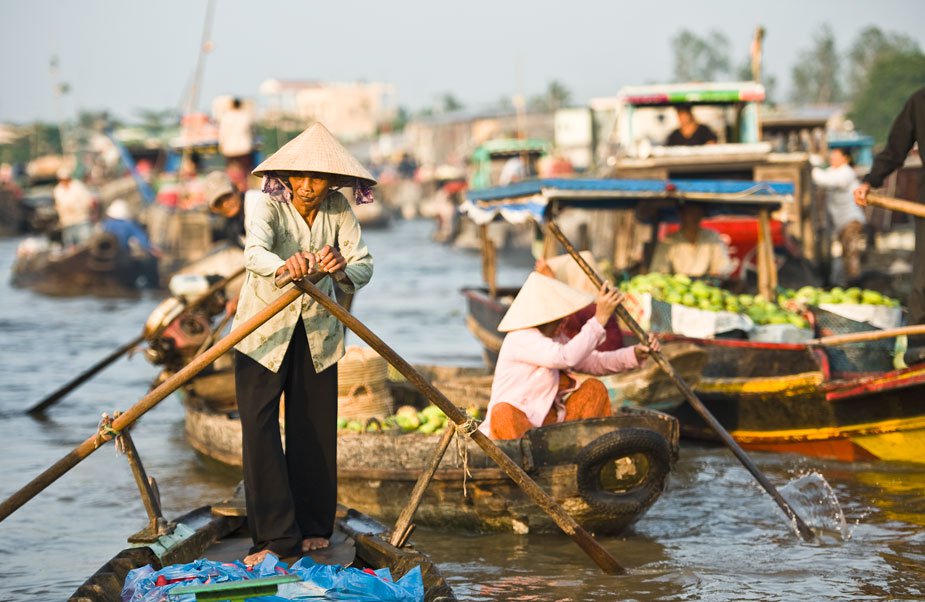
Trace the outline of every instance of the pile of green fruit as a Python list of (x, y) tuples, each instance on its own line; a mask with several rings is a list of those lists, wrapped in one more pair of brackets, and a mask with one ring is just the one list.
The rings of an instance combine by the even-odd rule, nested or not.
[[(448, 423), (448, 418), (438, 406), (430, 405), (419, 411), (412, 406), (406, 405), (399, 407), (395, 414), (387, 417), (383, 420), (371, 419), (365, 423), (355, 420), (347, 420), (343, 418), (338, 418), (338, 429), (347, 430), (358, 433), (366, 432), (393, 431), (397, 433), (409, 433), (432, 434), (444, 430)], [(478, 408), (471, 408), (466, 411), (473, 418), (478, 418)]]
[(899, 301), (876, 291), (854, 287), (846, 289), (835, 287), (827, 291), (823, 289), (809, 286), (805, 286), (797, 290), (786, 289), (778, 297), (778, 302), (782, 305), (789, 305), (793, 303), (805, 306), (814, 306), (822, 304), (849, 304), (880, 305), (892, 307), (900, 307)]
[(799, 311), (791, 311), (758, 295), (736, 294), (699, 280), (695, 280), (683, 275), (672, 275), (660, 273), (651, 273), (635, 277), (619, 285), (622, 291), (637, 294), (650, 293), (653, 298), (667, 303), (686, 306), (714, 312), (724, 311), (748, 315), (754, 323), (761, 325), (768, 324), (791, 324), (798, 328), (809, 328), (809, 323)]

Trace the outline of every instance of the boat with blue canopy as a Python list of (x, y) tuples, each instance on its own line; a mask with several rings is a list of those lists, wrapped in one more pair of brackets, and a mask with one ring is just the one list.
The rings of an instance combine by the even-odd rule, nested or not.
[[(532, 222), (539, 227), (570, 211), (578, 210), (586, 212), (589, 220), (600, 221), (607, 212), (632, 210), (642, 226), (649, 228), (646, 255), (651, 255), (661, 221), (668, 220), (682, 203), (702, 203), (709, 218), (704, 220), (705, 227), (722, 222), (736, 236), (730, 236), (734, 254), (742, 264), (754, 265), (759, 292), (771, 299), (777, 286), (777, 273), (773, 245), (784, 241), (783, 227), (772, 228), (771, 213), (793, 202), (794, 186), (788, 182), (765, 182), (720, 180), (575, 179), (537, 179), (509, 185), (469, 191), (460, 209), (484, 231), (489, 223), (499, 220), (520, 224)], [(483, 275), (486, 286), (462, 289), (468, 305), (467, 325), (483, 346), (486, 363), (493, 366), (503, 338), (496, 328), (518, 288), (498, 287), (495, 276), (496, 251), (486, 235), (483, 239)], [(542, 257), (555, 255), (555, 243), (547, 235), (542, 246)], [(747, 236), (738, 236), (743, 230)]]

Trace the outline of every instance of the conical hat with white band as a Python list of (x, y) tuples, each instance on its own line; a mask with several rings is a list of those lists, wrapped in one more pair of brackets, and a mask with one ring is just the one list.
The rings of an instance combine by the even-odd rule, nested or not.
[(370, 186), (376, 185), (376, 181), (368, 171), (333, 135), (322, 123), (316, 122), (298, 136), (283, 146), (254, 169), (252, 173), (259, 177), (271, 172), (282, 171), (305, 172), (321, 172), (341, 177), (335, 179), (338, 185), (353, 186), (357, 178)]
[(538, 326), (570, 315), (582, 309), (594, 301), (594, 296), (571, 287), (553, 278), (532, 271), (498, 326), (498, 331), (505, 332)]

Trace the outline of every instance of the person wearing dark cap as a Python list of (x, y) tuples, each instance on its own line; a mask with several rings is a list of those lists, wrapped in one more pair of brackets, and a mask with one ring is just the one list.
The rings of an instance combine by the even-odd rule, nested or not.
[(717, 142), (717, 136), (710, 128), (698, 122), (693, 115), (691, 104), (678, 104), (676, 109), (679, 127), (670, 133), (666, 141), (666, 146), (696, 146), (708, 144), (712, 144)]
[[(903, 165), (913, 146), (918, 143), (920, 157), (925, 161), (925, 154), (922, 149), (925, 144), (925, 86), (912, 94), (892, 124), (884, 149), (876, 155), (871, 169), (854, 192), (855, 203), (865, 207), (868, 192), (873, 188), (881, 187), (888, 176)], [(912, 277), (912, 290), (908, 300), (909, 324), (925, 324), (925, 218), (915, 218), (915, 246)], [(925, 168), (920, 173), (918, 196), (918, 202), (925, 203)], [(916, 346), (925, 345), (925, 340), (915, 340)]]
[(206, 178), (204, 184), (204, 196), (211, 212), (224, 218), (224, 225), (216, 234), (215, 238), (219, 240), (223, 239), (243, 249), (245, 232), (245, 199), (249, 196), (260, 195), (259, 191), (250, 190), (242, 194), (226, 173), (222, 171), (212, 171)]

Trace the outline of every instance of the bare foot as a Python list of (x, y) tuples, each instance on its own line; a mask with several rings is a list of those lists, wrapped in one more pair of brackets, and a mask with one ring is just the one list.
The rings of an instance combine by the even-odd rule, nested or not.
[(309, 537), (302, 540), (302, 551), (303, 553), (315, 550), (323, 549), (329, 547), (329, 540), (321, 537)]
[(267, 549), (251, 554), (247, 556), (243, 559), (243, 563), (248, 567), (252, 567), (260, 564), (271, 551)]

